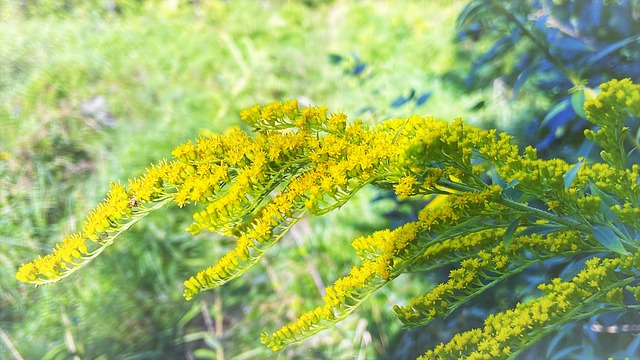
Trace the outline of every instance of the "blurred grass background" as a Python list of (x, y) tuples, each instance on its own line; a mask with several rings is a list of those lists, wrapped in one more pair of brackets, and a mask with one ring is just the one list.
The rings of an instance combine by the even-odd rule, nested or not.
[[(295, 98), (372, 122), (417, 113), (448, 119), (460, 116), (473, 123), (493, 126), (529, 106), (526, 98), (507, 109), (501, 101), (492, 102), (481, 112), (472, 111), (475, 103), (493, 96), (490, 90), (465, 93), (461, 80), (470, 66), (470, 60), (456, 55), (454, 22), (465, 3), (461, 1), (167, 1), (34, 1), (0, 0), (0, 359), (152, 359), (161, 358), (212, 359), (311, 359), (413, 358), (425, 350), (425, 344), (399, 345), (404, 334), (390, 307), (424, 291), (432, 280), (423, 277), (402, 277), (378, 293), (356, 313), (336, 327), (275, 354), (260, 345), (259, 333), (274, 330), (320, 302), (320, 289), (347, 272), (353, 257), (350, 241), (356, 237), (391, 225), (384, 213), (397, 206), (391, 200), (370, 201), (379, 194), (367, 189), (338, 211), (321, 218), (307, 218), (248, 275), (186, 303), (182, 297), (182, 281), (212, 263), (233, 246), (233, 240), (206, 233), (192, 238), (184, 230), (190, 222), (189, 210), (175, 209), (156, 214), (139, 224), (87, 268), (55, 286), (35, 288), (17, 282), (13, 275), (20, 264), (46, 252), (67, 233), (75, 231), (85, 214), (105, 195), (110, 181), (123, 181), (139, 174), (151, 163), (170, 156), (171, 149), (204, 130), (219, 132), (239, 123), (238, 111), (253, 104)], [(433, 94), (423, 105), (393, 107), (393, 100), (412, 91)], [(450, 335), (443, 328), (440, 341)]]

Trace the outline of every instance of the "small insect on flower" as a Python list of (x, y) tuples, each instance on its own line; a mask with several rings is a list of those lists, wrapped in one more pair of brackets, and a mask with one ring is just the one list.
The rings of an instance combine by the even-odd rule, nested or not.
[(129, 201), (128, 204), (130, 208), (138, 207), (139, 206), (139, 202), (138, 201), (134, 195), (132, 195), (129, 197)]

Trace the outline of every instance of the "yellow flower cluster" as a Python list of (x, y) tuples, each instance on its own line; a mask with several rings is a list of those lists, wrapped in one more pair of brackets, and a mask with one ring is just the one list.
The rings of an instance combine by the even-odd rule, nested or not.
[(408, 223), (392, 231), (388, 230), (379, 231), (369, 236), (354, 240), (353, 245), (363, 260), (361, 265), (352, 267), (348, 274), (325, 289), (324, 304), (302, 315), (295, 321), (284, 326), (273, 334), (262, 334), (261, 341), (275, 352), (288, 344), (312, 335), (319, 331), (327, 328), (346, 317), (369, 297), (376, 290), (400, 274), (407, 265), (407, 248), (413, 245), (421, 228), (418, 223)]
[[(451, 271), (447, 282), (440, 284), (424, 295), (414, 298), (407, 307), (396, 306), (394, 309), (399, 319), (407, 326), (416, 326), (425, 325), (434, 319), (447, 316), (470, 298), (478, 295), (497, 283), (545, 259), (557, 256), (569, 256), (587, 248), (578, 231), (561, 231), (552, 233), (545, 236), (537, 234), (515, 237), (507, 249), (501, 244), (492, 247), (490, 244), (500, 240), (504, 230), (486, 230), (479, 233), (460, 236), (444, 242), (434, 244), (425, 251), (427, 255), (418, 260), (428, 262), (432, 257), (436, 262), (440, 257), (442, 251), (450, 251), (461, 254), (460, 268)], [(526, 254), (535, 253), (534, 259), (527, 259)], [(474, 251), (480, 244), (484, 250)]]
[(486, 187), (480, 191), (467, 191), (456, 194), (448, 195), (445, 201), (438, 208), (434, 209), (427, 207), (420, 212), (418, 216), (419, 221), (427, 230), (436, 231), (446, 229), (456, 225), (460, 222), (481, 214), (488, 220), (493, 216), (495, 220), (505, 216), (502, 207), (497, 201), (501, 197), (502, 189), (498, 184)]
[(620, 259), (602, 259), (594, 258), (586, 262), (586, 267), (568, 283), (556, 278), (549, 284), (540, 285), (539, 288), (545, 295), (526, 303), (520, 303), (513, 309), (488, 316), (485, 320), (483, 329), (475, 329), (454, 335), (450, 342), (440, 344), (419, 358), (425, 360), (458, 358), (471, 359), (505, 359), (516, 352), (524, 339), (528, 336), (532, 329), (544, 329), (548, 332), (554, 327), (573, 320), (572, 313), (577, 308), (586, 307), (593, 298), (595, 292), (608, 287), (616, 283), (617, 279), (614, 272), (620, 263)]
[[(80, 233), (67, 237), (51, 254), (22, 266), (16, 275), (19, 280), (37, 283), (56, 281), (92, 259), (138, 219), (159, 207), (151, 204), (173, 201), (180, 207), (193, 203), (205, 204), (204, 210), (196, 212), (189, 231), (195, 234), (204, 230), (238, 236), (237, 246), (215, 265), (202, 271), (185, 282), (185, 296), (190, 299), (198, 292), (228, 281), (252, 266), (268, 248), (272, 246), (306, 210), (320, 214), (342, 205), (355, 192), (370, 182), (396, 179), (401, 170), (396, 165), (404, 150), (392, 141), (401, 129), (402, 119), (388, 122), (374, 130), (358, 122), (347, 125), (345, 114), (339, 113), (328, 116), (324, 107), (298, 108), (296, 100), (253, 107), (242, 112), (241, 117), (259, 133), (253, 138), (235, 127), (223, 135), (211, 135), (180, 145), (172, 152), (173, 160), (152, 165), (143, 176), (129, 181), (128, 187), (113, 184), (107, 199), (90, 212)], [(98, 249), (87, 248), (86, 239), (98, 243)], [(264, 202), (280, 187), (281, 193)]]
[[(640, 186), (638, 182), (640, 168), (636, 163), (629, 168), (619, 169), (607, 164), (599, 163), (588, 164), (584, 162), (567, 188), (564, 177), (572, 166), (560, 159), (543, 160), (538, 158), (535, 148), (527, 147), (524, 156), (513, 157), (509, 162), (497, 169), (501, 176), (508, 181), (517, 183), (516, 188), (526, 194), (531, 195), (545, 202), (548, 208), (555, 213), (569, 216), (586, 215), (597, 216), (601, 209), (602, 199), (597, 195), (603, 191), (616, 196), (629, 204), (628, 206), (637, 207)], [(614, 205), (604, 202), (609, 208)]]
[(384, 230), (378, 231), (368, 236), (364, 236), (357, 238), (352, 242), (352, 246), (355, 250), (360, 259), (370, 259), (385, 255), (402, 258), (406, 251), (410, 249), (414, 245), (417, 240), (417, 236), (423, 228), (420, 222), (411, 222), (392, 230)]
[(404, 196), (409, 196), (417, 194), (414, 188), (419, 183), (413, 175), (405, 175), (395, 186), (394, 184), (394, 189), (397, 195)]
[(601, 93), (595, 98), (586, 101), (584, 108), (589, 121), (602, 127), (595, 131), (587, 129), (584, 134), (588, 139), (599, 143), (603, 148), (601, 155), (604, 161), (618, 169), (624, 169), (627, 165), (627, 156), (624, 147), (624, 142), (627, 129), (625, 123), (627, 112), (640, 117), (640, 85), (632, 83), (630, 79), (622, 80), (613, 80), (600, 86)]
[[(324, 303), (272, 334), (262, 334), (261, 340), (274, 351), (337, 323), (364, 302), (372, 293), (405, 271), (428, 270), (445, 265), (459, 264), (446, 281), (402, 307), (393, 308), (403, 324), (410, 326), (424, 325), (434, 318), (446, 316), (470, 299), (515, 274), (547, 258), (571, 256), (580, 252), (609, 253), (613, 258), (588, 260), (584, 270), (567, 283), (557, 279), (540, 287), (544, 296), (487, 318), (483, 328), (453, 336), (452, 340), (425, 354), (424, 358), (458, 358), (481, 359), (509, 357), (522, 349), (530, 338), (552, 331), (552, 327), (588, 313), (595, 302), (621, 306), (624, 287), (630, 284), (640, 266), (637, 236), (640, 214), (640, 165), (626, 166), (627, 154), (623, 150), (625, 112), (640, 115), (640, 87), (625, 79), (604, 85), (600, 95), (586, 103), (587, 115), (602, 128), (586, 135), (602, 145), (605, 164), (592, 164), (583, 159), (572, 165), (560, 159), (540, 160), (534, 148), (527, 147), (522, 155), (510, 136), (469, 126), (457, 119), (451, 123), (420, 116), (387, 120), (371, 128), (359, 121), (348, 122), (344, 113), (328, 114), (326, 107), (300, 108), (295, 100), (254, 106), (242, 111), (239, 117), (255, 131), (252, 136), (234, 127), (224, 134), (209, 134), (176, 147), (172, 159), (154, 164), (140, 177), (129, 181), (127, 186), (113, 183), (107, 198), (88, 214), (80, 232), (65, 237), (52, 253), (21, 266), (16, 275), (17, 280), (39, 284), (57, 281), (90, 262), (136, 221), (171, 201), (180, 207), (200, 204), (187, 231), (197, 234), (204, 230), (236, 237), (236, 246), (213, 265), (184, 281), (186, 299), (234, 279), (255, 265), (267, 250), (274, 246), (307, 211), (318, 216), (343, 205), (361, 188), (370, 184), (403, 196), (440, 196), (438, 204), (425, 206), (417, 220), (393, 230), (385, 230), (355, 239), (352, 245), (361, 262), (325, 290)], [(626, 289), (640, 298), (640, 287), (629, 285)], [(543, 201), (541, 208), (529, 206), (528, 199)]]
[(359, 266), (354, 266), (345, 277), (338, 279), (333, 285), (326, 288), (323, 300), (325, 304), (300, 316), (297, 320), (286, 325), (271, 335), (264, 332), (261, 336), (261, 342), (274, 351), (280, 350), (289, 344), (303, 339), (331, 326), (346, 317), (374, 292), (388, 281), (389, 264), (385, 262), (386, 257), (380, 257), (374, 260), (367, 260)]
[(486, 229), (445, 239), (435, 243), (428, 247), (417, 261), (418, 263), (438, 264), (434, 266), (439, 266), (443, 264), (457, 261), (477, 253), (482, 249), (491, 248), (501, 240), (506, 229)]
[(508, 163), (498, 169), (501, 174), (507, 181), (519, 181), (518, 188), (532, 194), (541, 194), (546, 189), (553, 189), (549, 193), (555, 194), (565, 189), (563, 176), (568, 170), (570, 166), (564, 161), (560, 159), (555, 159), (545, 160), (537, 158), (537, 151), (531, 147), (525, 148), (525, 155), (520, 157), (515, 157)]
[[(95, 207), (89, 214), (85, 220), (81, 232), (68, 235), (53, 249), (52, 253), (36, 259), (21, 266), (16, 273), (16, 277), (19, 281), (37, 284), (42, 284), (55, 282), (69, 275), (90, 261), (112, 243), (115, 238), (134, 223), (154, 209), (155, 207), (148, 208), (142, 205), (152, 201), (164, 204), (154, 186), (139, 184), (145, 180), (135, 180), (130, 183), (136, 192), (128, 191), (123, 185), (111, 183), (109, 192), (106, 199)], [(161, 166), (152, 168), (151, 173), (160, 171)]]
[[(229, 185), (225, 195), (208, 199), (206, 209), (194, 215), (195, 223), (189, 228), (194, 233), (204, 229), (232, 234), (238, 236), (236, 247), (213, 266), (203, 270), (185, 282), (185, 298), (190, 299), (197, 293), (220, 285), (240, 275), (256, 263), (265, 251), (276, 243), (306, 209), (318, 215), (340, 206), (365, 184), (380, 178), (385, 178), (391, 167), (389, 159), (398, 155), (398, 148), (391, 141), (388, 133), (367, 128), (358, 122), (347, 126), (345, 115), (340, 113), (327, 117), (325, 108), (309, 108), (298, 110), (295, 100), (283, 103), (274, 103), (261, 107), (257, 106), (246, 110), (241, 114), (243, 120), (260, 132), (256, 138), (250, 139), (240, 132), (234, 132), (218, 140), (224, 150), (213, 153), (224, 155), (219, 161), (226, 162), (234, 182)], [(283, 190), (259, 209), (255, 208), (269, 193), (282, 184), (286, 184)], [(204, 154), (190, 155), (191, 151), (180, 151), (189, 159), (203, 159)], [(233, 152), (232, 162), (228, 162), (228, 152)], [(241, 222), (248, 215), (253, 215), (249, 221)]]
[(66, 269), (73, 266), (75, 259), (80, 259), (89, 253), (84, 238), (77, 234), (72, 234), (67, 236), (63, 239), (62, 244), (58, 244), (52, 253), (21, 266), (16, 275), (17, 280), (24, 282), (34, 282), (41, 281), (45, 279), (53, 279), (61, 276)]

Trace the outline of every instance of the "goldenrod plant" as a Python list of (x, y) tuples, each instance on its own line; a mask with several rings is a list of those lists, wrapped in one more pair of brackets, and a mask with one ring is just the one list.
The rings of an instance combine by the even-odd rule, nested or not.
[(460, 119), (449, 122), (418, 116), (388, 120), (371, 127), (357, 120), (350, 123), (342, 112), (330, 114), (325, 107), (301, 108), (295, 100), (254, 106), (241, 112), (240, 117), (252, 130), (251, 134), (234, 127), (224, 134), (212, 134), (176, 147), (172, 159), (160, 161), (126, 184), (113, 183), (105, 200), (89, 213), (80, 232), (65, 237), (52, 253), (21, 266), (15, 278), (36, 285), (56, 282), (89, 263), (138, 220), (170, 203), (195, 209), (193, 224), (188, 229), (193, 235), (205, 231), (235, 236), (237, 246), (212, 265), (184, 281), (184, 297), (190, 301), (199, 293), (219, 286), (245, 273), (307, 213), (319, 216), (343, 205), (361, 188), (371, 186), (394, 191), (400, 197), (438, 197), (442, 200), (421, 210), (417, 220), (392, 230), (384, 230), (353, 240), (354, 264), (349, 273), (324, 290), (323, 304), (273, 333), (262, 333), (261, 342), (276, 352), (344, 319), (376, 291), (405, 272), (427, 271), (446, 266), (454, 266), (447, 281), (393, 310), (404, 326), (416, 327), (448, 315), (493, 286), (550, 258), (590, 257), (574, 277), (538, 284), (541, 296), (485, 318), (484, 327), (464, 332), (426, 352), (422, 359), (485, 359), (514, 358), (523, 350), (562, 325), (609, 311), (639, 311), (640, 304), (626, 300), (632, 295), (640, 302), (640, 287), (635, 281), (640, 269), (639, 164), (629, 164), (625, 144), (628, 130), (624, 121), (629, 115), (640, 116), (640, 86), (627, 79), (602, 84), (600, 94), (584, 103), (588, 119), (600, 128), (584, 134), (602, 147), (600, 163), (581, 158), (571, 164), (559, 159), (540, 159), (532, 146), (521, 151), (509, 135), (469, 126)]

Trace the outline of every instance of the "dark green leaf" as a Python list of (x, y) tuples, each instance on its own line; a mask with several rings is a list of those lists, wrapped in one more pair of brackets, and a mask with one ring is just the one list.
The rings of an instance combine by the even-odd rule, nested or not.
[(339, 63), (343, 60), (343, 56), (342, 56), (338, 54), (331, 53), (328, 55), (329, 63), (335, 65)]
[(566, 109), (569, 104), (569, 101), (570, 100), (566, 99), (561, 101), (552, 108), (546, 115), (541, 123), (541, 126), (545, 126), (548, 122), (561, 112)]
[(611, 228), (605, 226), (599, 225), (595, 225), (592, 230), (592, 234), (597, 241), (606, 248), (617, 253), (624, 255), (629, 255), (629, 253), (625, 250), (621, 240), (614, 232)]
[(585, 94), (584, 89), (579, 89), (581, 90), (576, 91), (571, 94), (571, 104), (574, 111), (577, 115), (584, 119), (586, 119), (586, 115), (584, 110)]
[(585, 268), (586, 261), (592, 258), (597, 255), (589, 255), (577, 260), (570, 263), (563, 268), (558, 277), (564, 281), (569, 281)]
[(620, 204), (615, 198), (608, 194), (603, 191), (592, 182), (587, 182), (592, 195), (601, 198), (600, 209), (599, 209), (605, 220), (616, 222), (620, 221), (618, 217), (611, 211), (610, 207)]
[(577, 163), (572, 166), (563, 176), (565, 189), (568, 189), (571, 185), (571, 184), (578, 172), (584, 164), (584, 159)]
[(510, 245), (516, 231), (520, 223), (520, 218), (517, 218), (508, 226), (503, 236), (502, 240), (504, 248), (509, 248)]
[(534, 65), (527, 68), (518, 76), (517, 80), (514, 85), (512, 98), (515, 99), (521, 87), (526, 81), (529, 77), (530, 75), (535, 74), (538, 70), (539, 72), (540, 65), (538, 64), (534, 64)]
[(603, 203), (607, 205), (609, 207), (621, 204), (614, 198), (610, 195), (601, 190), (596, 184), (592, 182), (588, 182), (588, 185), (592, 195), (599, 197)]
[(568, 357), (567, 356), (580, 350), (584, 346), (576, 345), (572, 345), (574, 346), (567, 347), (562, 349), (557, 352), (553, 353), (554, 354), (550, 357), (547, 358), (553, 360), (560, 359), (565, 359)]
[(610, 54), (627, 45), (635, 41), (640, 40), (640, 36), (636, 35), (623, 39), (604, 48), (599, 51), (587, 60), (587, 66), (591, 66), (595, 63), (601, 60)]
[(507, 184), (505, 180), (498, 172), (495, 166), (493, 166), (490, 171), (491, 181), (492, 179), (492, 184), (498, 185), (503, 188), (506, 188)]
[(507, 184), (506, 189), (509, 189), (514, 187), (518, 185), (519, 184), (519, 180), (515, 179), (513, 180)]

